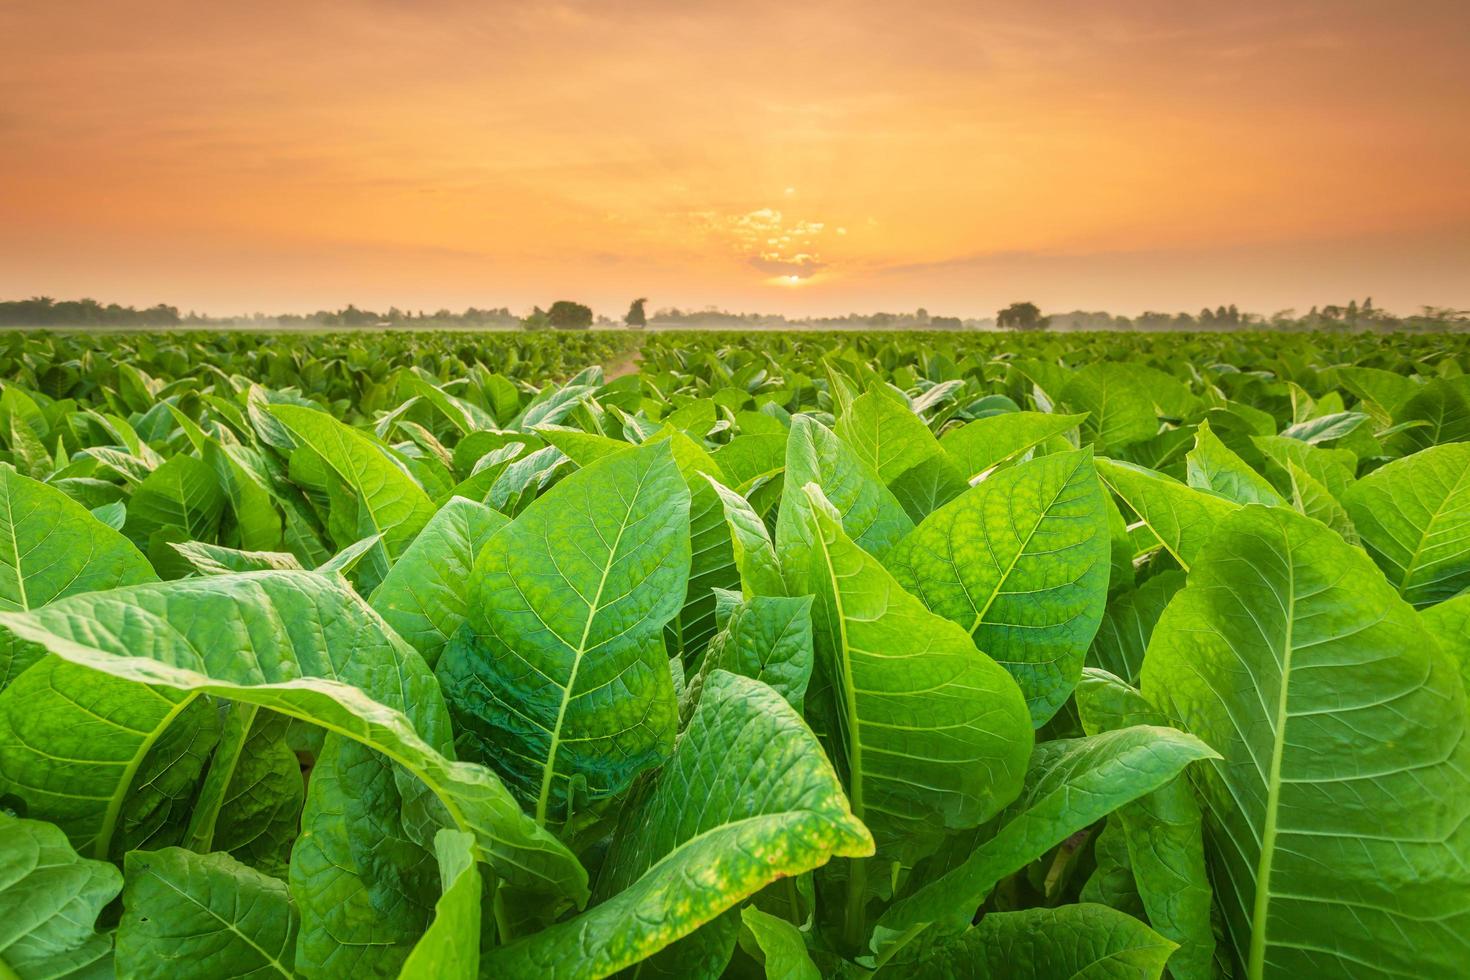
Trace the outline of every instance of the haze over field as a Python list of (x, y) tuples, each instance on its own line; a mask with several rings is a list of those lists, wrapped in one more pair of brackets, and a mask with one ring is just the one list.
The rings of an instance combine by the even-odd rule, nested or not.
[(1395, 5), (1357, 0), (994, 3), (489, 3), (466, 0), (339, 0), (207, 6), (171, 0), (56, 4), (25, 0), (0, 6), (0, 296), (93, 294), (124, 303), (172, 302), (206, 311), (309, 310), (352, 302), (376, 308), (532, 304), (570, 295), (617, 317), (638, 294), (662, 305), (836, 313), (881, 307), (983, 316), (1022, 296), (1048, 309), (1194, 309), (1228, 302), (1264, 312), (1370, 294), (1384, 308), (1470, 307), (1470, 5), (1450, 0)]

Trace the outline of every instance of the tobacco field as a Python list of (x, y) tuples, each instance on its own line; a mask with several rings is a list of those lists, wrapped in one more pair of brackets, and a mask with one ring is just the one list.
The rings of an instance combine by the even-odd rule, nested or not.
[(0, 978), (879, 978), (1457, 978), (1470, 972), (1470, 337), (1463, 335), (586, 334), (3, 334), (0, 351)]

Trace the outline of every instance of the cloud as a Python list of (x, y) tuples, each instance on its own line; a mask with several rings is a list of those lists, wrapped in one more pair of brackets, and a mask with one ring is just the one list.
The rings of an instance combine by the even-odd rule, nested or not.
[[(747, 265), (769, 276), (808, 278), (831, 266), (821, 253), (822, 240), (830, 233), (827, 222), (789, 216), (779, 209), (766, 207), (735, 215), (701, 212), (692, 216), (706, 232), (730, 250), (744, 257)], [(845, 229), (836, 229), (836, 234), (845, 234)]]
[(809, 278), (828, 266), (815, 256), (803, 253), (784, 259), (778, 254), (768, 253), (750, 257), (747, 263), (752, 267), (768, 275), (804, 278)]

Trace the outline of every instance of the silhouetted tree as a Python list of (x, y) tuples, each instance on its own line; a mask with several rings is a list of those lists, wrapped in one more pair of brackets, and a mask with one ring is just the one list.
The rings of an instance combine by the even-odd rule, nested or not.
[(1030, 302), (1017, 302), (998, 312), (997, 324), (1000, 328), (1021, 331), (1033, 331), (1044, 330), (1050, 324), (1050, 318), (1041, 316), (1040, 308)]
[(547, 320), (554, 329), (569, 330), (585, 330), (591, 327), (593, 320), (593, 311), (587, 306), (571, 301), (559, 300), (554, 302), (546, 314)]
[(625, 325), (631, 329), (644, 329), (647, 324), (647, 319), (645, 309), (647, 298), (637, 298), (632, 302), (628, 311), (624, 318)]

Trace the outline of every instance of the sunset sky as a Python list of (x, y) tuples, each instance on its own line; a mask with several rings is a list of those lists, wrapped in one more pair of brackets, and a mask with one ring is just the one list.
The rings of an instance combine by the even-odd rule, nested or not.
[(344, 306), (425, 308), (535, 304), (572, 297), (618, 317), (638, 294), (654, 305), (813, 313), (926, 308), (935, 313), (988, 316), (1010, 300), (1032, 299), (1046, 309), (1189, 310), (1231, 302), (1261, 312), (1365, 297), (1400, 313), (1428, 304), (1470, 308), (1470, 4), (1460, 0), (1211, 0), (719, 3), (651, 0), (514, 4), (471, 0), (256, 0), (246, 3), (8, 0), (0, 11), (0, 299), (42, 294), (144, 304), (161, 301), (218, 314)]

